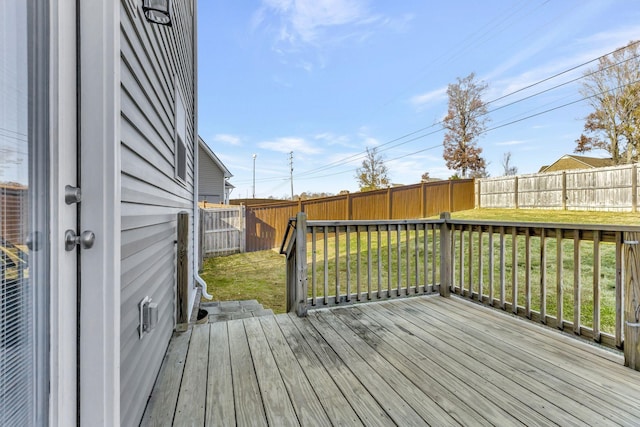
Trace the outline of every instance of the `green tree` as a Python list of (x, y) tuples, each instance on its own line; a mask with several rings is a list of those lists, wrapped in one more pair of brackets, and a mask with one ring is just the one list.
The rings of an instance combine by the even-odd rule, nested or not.
[(595, 149), (603, 149), (609, 153), (615, 164), (635, 162), (639, 160), (640, 144), (640, 41), (633, 41), (609, 55), (600, 58), (596, 67), (585, 72), (583, 83), (580, 92), (585, 98), (593, 110), (585, 119), (584, 132), (576, 141), (576, 152), (586, 152)]
[(448, 112), (442, 123), (445, 130), (446, 130), (443, 143), (444, 149), (443, 156), (449, 169), (458, 171), (460, 177), (465, 178), (476, 172), (482, 172), (486, 167), (486, 161), (481, 157), (482, 149), (477, 144), (477, 139), (486, 131), (486, 124), (488, 120), (486, 103), (481, 98), (487, 88), (486, 83), (475, 81), (475, 73), (471, 74), (463, 79), (457, 77), (457, 83), (448, 85), (447, 91), (448, 99)]
[(384, 188), (388, 188), (390, 185), (390, 180), (388, 176), (388, 169), (384, 162), (383, 158), (377, 151), (376, 147), (369, 149), (367, 146), (365, 157), (362, 162), (362, 166), (356, 170), (356, 177), (361, 191), (369, 191)]

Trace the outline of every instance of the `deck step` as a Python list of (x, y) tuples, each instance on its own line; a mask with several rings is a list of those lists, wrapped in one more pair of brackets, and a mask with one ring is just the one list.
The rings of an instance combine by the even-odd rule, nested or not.
[(254, 317), (267, 316), (271, 316), (275, 313), (270, 309), (266, 309), (256, 300), (243, 300), (239, 301), (226, 301), (206, 302), (200, 303), (200, 308), (208, 311), (209, 315), (209, 323), (222, 322), (230, 320), (242, 319)]

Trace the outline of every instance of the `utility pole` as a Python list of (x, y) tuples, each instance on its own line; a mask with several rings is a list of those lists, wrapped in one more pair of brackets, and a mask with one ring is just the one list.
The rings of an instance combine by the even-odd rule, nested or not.
[(292, 201), (294, 200), (294, 196), (293, 177), (293, 152), (292, 150), (289, 154), (290, 173), (291, 193), (291, 199)]
[(253, 188), (252, 190), (254, 200), (255, 198), (255, 169), (257, 153), (252, 155), (253, 161)]

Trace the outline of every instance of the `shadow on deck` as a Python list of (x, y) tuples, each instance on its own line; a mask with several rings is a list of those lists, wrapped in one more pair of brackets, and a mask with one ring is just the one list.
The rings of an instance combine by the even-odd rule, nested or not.
[(307, 319), (285, 314), (196, 326), (172, 339), (141, 425), (273, 425), (557, 425), (637, 425), (640, 418), (640, 373), (624, 367), (621, 354), (486, 307), (455, 297), (428, 296), (309, 312)]

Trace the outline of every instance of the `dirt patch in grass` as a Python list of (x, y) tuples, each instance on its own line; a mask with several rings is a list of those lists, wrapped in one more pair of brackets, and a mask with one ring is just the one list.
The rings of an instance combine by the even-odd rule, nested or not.
[(255, 299), (266, 308), (270, 308), (276, 313), (284, 313), (286, 308), (285, 290), (286, 268), (285, 258), (277, 252), (272, 250), (245, 253), (205, 259), (201, 276), (206, 281), (208, 293), (212, 295), (215, 300), (223, 301)]

